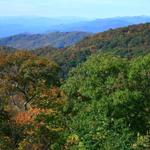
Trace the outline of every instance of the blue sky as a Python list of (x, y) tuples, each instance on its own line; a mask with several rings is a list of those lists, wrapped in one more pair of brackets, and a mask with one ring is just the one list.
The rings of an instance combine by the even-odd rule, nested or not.
[(150, 0), (0, 0), (0, 16), (38, 16), (51, 17), (72, 16), (82, 17), (91, 18), (103, 18), (119, 16), (131, 16), (146, 15), (150, 15), (150, 10), (149, 8), (150, 4)]

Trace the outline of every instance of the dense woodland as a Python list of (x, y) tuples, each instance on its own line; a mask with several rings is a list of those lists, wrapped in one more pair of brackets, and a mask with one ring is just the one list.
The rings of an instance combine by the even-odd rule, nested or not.
[(131, 58), (137, 56), (144, 55), (150, 52), (150, 25), (148, 22), (147, 24), (143, 24), (128, 26), (130, 27), (120, 28), (115, 30), (111, 30), (101, 33), (99, 33), (93, 36), (90, 36), (86, 38), (80, 42), (75, 45), (70, 47), (63, 50), (59, 50), (55, 51), (50, 47), (46, 47), (38, 49), (34, 51), (37, 55), (46, 57), (55, 61), (56, 62), (63, 68), (64, 74), (67, 74), (70, 69), (70, 68), (75, 67), (80, 63), (84, 62), (91, 54), (100, 53), (110, 53), (114, 55), (118, 55), (122, 57), (126, 57), (130, 59)]
[(47, 47), (31, 51), (17, 50), (5, 47), (1, 47), (0, 52), (0, 139), (0, 150), (150, 150), (150, 53), (150, 24), (140, 24), (142, 25), (132, 26), (115, 30), (110, 30), (85, 39), (74, 46), (63, 49), (55, 49), (51, 47)]

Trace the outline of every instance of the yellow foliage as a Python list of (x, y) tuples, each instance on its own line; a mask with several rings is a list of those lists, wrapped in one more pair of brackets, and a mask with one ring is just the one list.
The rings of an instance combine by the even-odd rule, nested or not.
[(19, 145), (18, 150), (28, 150), (26, 149), (35, 150), (42, 150), (41, 145), (40, 144), (36, 144), (28, 142), (25, 138), (24, 140), (19, 143)]
[(142, 135), (138, 135), (137, 138), (136, 144), (135, 142), (132, 146), (134, 148), (132, 149), (138, 150), (136, 149), (145, 150), (149, 150), (150, 148), (150, 135), (148, 134), (143, 136)]
[(78, 135), (74, 134), (72, 135), (70, 135), (67, 140), (67, 144), (73, 145), (74, 144), (78, 144), (79, 143), (79, 139)]

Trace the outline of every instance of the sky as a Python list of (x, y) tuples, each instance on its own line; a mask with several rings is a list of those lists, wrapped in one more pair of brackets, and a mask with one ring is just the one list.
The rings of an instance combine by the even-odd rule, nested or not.
[(65, 17), (72, 16), (78, 17), (93, 18), (106, 18), (120, 16), (139, 16), (143, 15), (150, 16), (150, 10), (149, 8), (150, 4), (150, 0), (0, 0), (0, 16), (36, 16), (51, 17), (55, 18), (56, 17), (62, 17), (67, 16)]

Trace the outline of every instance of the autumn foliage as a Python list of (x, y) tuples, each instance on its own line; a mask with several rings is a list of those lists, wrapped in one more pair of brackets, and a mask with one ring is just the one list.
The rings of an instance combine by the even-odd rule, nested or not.
[[(150, 24), (145, 25), (133, 26), (126, 28), (108, 31), (86, 39), (82, 42), (74, 46), (63, 51), (58, 51), (47, 54), (58, 62), (60, 66), (50, 59), (44, 58), (41, 53), (37, 55), (27, 51), (19, 51), (8, 53), (0, 53), (0, 150), (150, 150), (150, 54), (139, 56), (139, 54), (146, 54), (149, 50), (149, 34)], [(137, 56), (139, 57), (128, 57), (134, 52), (132, 56)], [(106, 51), (113, 52), (113, 54), (106, 53)], [(72, 68), (69, 74), (66, 73)], [(105, 50), (105, 54), (101, 54)], [(92, 53), (93, 55), (89, 57)]]
[(35, 119), (38, 115), (42, 113), (47, 114), (55, 113), (54, 112), (54, 110), (48, 109), (33, 108), (32, 108), (31, 107), (28, 111), (20, 112), (16, 113), (18, 114), (12, 119), (17, 123), (15, 124), (19, 124), (22, 125), (29, 124), (33, 123)]

